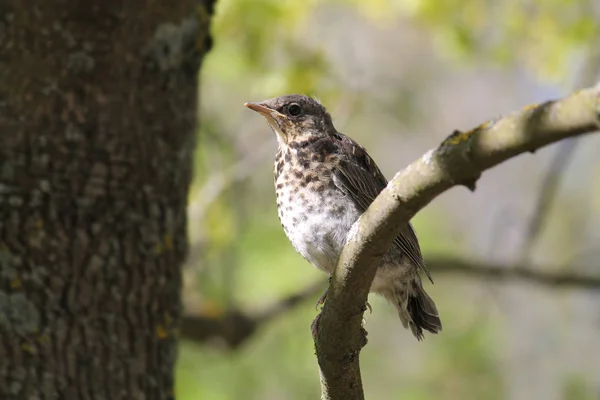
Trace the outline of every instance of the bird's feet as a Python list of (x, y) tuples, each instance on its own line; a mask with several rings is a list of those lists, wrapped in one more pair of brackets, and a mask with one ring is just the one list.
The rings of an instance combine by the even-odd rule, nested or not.
[(315, 309), (318, 310), (319, 306), (323, 305), (325, 303), (327, 296), (329, 287), (327, 287), (322, 295), (320, 296), (315, 305)]
[[(319, 306), (324, 305), (324, 304), (326, 300), (329, 288), (329, 284), (321, 296), (320, 296), (315, 305), (315, 309), (318, 310)], [(365, 304), (365, 308), (363, 308), (363, 312), (367, 310), (368, 309), (371, 315), (372, 313), (372, 307), (367, 301)], [(330, 285), (331, 279), (333, 278), (329, 277), (328, 282)]]
[(317, 309), (318, 311), (319, 306), (323, 305), (325, 303), (327, 296), (329, 287), (331, 283), (332, 278), (333, 277), (329, 276), (328, 281), (328, 285), (325, 290), (323, 294), (320, 296), (315, 305), (315, 309)]
[[(331, 275), (328, 280), (328, 285), (324, 292), (318, 299), (315, 305), (315, 309), (318, 310), (320, 305), (321, 307), (326, 301), (328, 293), (329, 287), (330, 282), (331, 284)], [(311, 331), (313, 339), (315, 339), (317, 334), (318, 327), (319, 321), (321, 317), (320, 311), (316, 317), (311, 324)], [(372, 315), (372, 307), (367, 300), (362, 310), (363, 312), (367, 310), (367, 308)], [(363, 317), (362, 324), (363, 326), (366, 322)]]

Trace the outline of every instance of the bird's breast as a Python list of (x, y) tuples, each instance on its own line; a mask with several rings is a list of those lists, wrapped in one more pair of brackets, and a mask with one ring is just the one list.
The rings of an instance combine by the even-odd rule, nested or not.
[(351, 201), (345, 197), (335, 185), (332, 176), (332, 169), (322, 163), (291, 159), (276, 165), (275, 182), (278, 212), (283, 229), (297, 251), (317, 268), (331, 273), (335, 267), (341, 251), (345, 243), (346, 236), (352, 225), (359, 216), (359, 212)]

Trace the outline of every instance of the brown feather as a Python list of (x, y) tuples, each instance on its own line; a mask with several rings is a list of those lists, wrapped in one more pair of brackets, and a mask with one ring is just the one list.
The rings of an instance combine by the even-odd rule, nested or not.
[[(344, 155), (334, 173), (334, 180), (339, 189), (347, 193), (361, 212), (365, 211), (379, 194), (387, 185), (388, 181), (364, 148), (350, 138), (340, 133), (336, 133), (332, 136), (345, 151), (339, 152)], [(409, 222), (401, 231), (393, 242), (411, 262), (414, 266), (423, 271), (429, 280), (433, 283), (432, 278), (424, 263), (417, 238), (412, 226)]]

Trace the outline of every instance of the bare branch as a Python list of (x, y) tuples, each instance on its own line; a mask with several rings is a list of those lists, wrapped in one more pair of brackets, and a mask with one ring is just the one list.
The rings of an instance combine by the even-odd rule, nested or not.
[(189, 340), (200, 343), (212, 340), (221, 341), (227, 348), (236, 348), (253, 335), (256, 329), (257, 325), (253, 318), (242, 312), (237, 310), (233, 310), (225, 315), (213, 316), (198, 314), (185, 314), (182, 319), (179, 334), (180, 338)]
[(213, 339), (219, 339), (230, 348), (237, 348), (253, 335), (259, 326), (267, 323), (294, 308), (306, 300), (315, 296), (326, 287), (327, 281), (318, 281), (291, 295), (286, 297), (261, 311), (257, 313), (253, 313), (235, 309), (228, 311), (225, 315), (209, 316), (198, 314), (186, 314), (183, 318), (181, 328), (181, 337), (192, 341), (201, 342)]
[(375, 260), (389, 248), (401, 227), (434, 198), (455, 185), (463, 185), (474, 191), (476, 182), (483, 171), (525, 152), (533, 152), (539, 148), (566, 138), (597, 131), (599, 122), (599, 87), (578, 92), (564, 99), (528, 107), (521, 111), (495, 121), (489, 121), (467, 132), (455, 131), (436, 149), (429, 152), (397, 174), (357, 222), (348, 236), (347, 242), (332, 277), (327, 300), (321, 314), (315, 339), (315, 345), (321, 375), (322, 399), (340, 399), (351, 400), (364, 398), (359, 365), (359, 352), (366, 342), (365, 333), (361, 326), (363, 310), (376, 269)]
[(317, 295), (322, 292), (327, 285), (327, 281), (319, 281), (310, 285), (298, 292), (285, 298), (281, 301), (267, 308), (257, 315), (256, 318), (263, 323), (271, 320), (283, 314), (289, 310), (294, 308), (304, 301)]
[[(253, 335), (259, 327), (288, 312), (309, 299), (314, 298), (328, 285), (325, 279), (310, 285), (296, 293), (286, 297), (261, 311), (257, 313), (248, 312), (244, 310), (234, 309), (224, 315), (212, 316), (188, 313), (184, 316), (181, 331), (182, 338), (198, 342), (203, 342), (214, 339), (221, 340), (229, 348), (237, 348)], [(569, 272), (552, 272), (558, 268), (550, 266), (545, 266), (534, 269), (524, 265), (513, 266), (509, 265), (484, 263), (443, 257), (426, 259), (428, 269), (436, 274), (465, 275), (477, 278), (485, 278), (496, 282), (514, 280), (556, 288), (577, 289), (600, 289), (600, 276), (596, 277), (580, 275)]]
[(552, 272), (557, 270), (557, 268), (548, 266), (540, 267), (533, 269), (531, 267), (524, 265), (483, 264), (476, 261), (468, 261), (457, 259), (450, 259), (443, 258), (439, 259), (426, 260), (429, 271), (437, 273), (463, 274), (479, 278), (493, 279), (495, 281), (514, 280), (552, 287), (584, 289), (600, 289), (600, 276), (588, 276), (575, 273), (570, 271)]

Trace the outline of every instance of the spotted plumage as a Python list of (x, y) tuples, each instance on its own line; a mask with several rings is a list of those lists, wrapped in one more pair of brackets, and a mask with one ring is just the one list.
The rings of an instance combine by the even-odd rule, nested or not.
[[(364, 148), (354, 141), (336, 130), (326, 109), (317, 101), (307, 96), (294, 94), (245, 105), (264, 116), (277, 136), (278, 144), (274, 172), (278, 213), (283, 229), (294, 247), (302, 256), (317, 268), (331, 274), (336, 266), (350, 228), (387, 184), (387, 180)], [(393, 245), (381, 258), (370, 290), (383, 296), (395, 306), (402, 322), (420, 341), (423, 337), (423, 329), (437, 334), (442, 328), (436, 305), (423, 288), (419, 270), (432, 280), (423, 261), (416, 235), (411, 225), (406, 224)]]

